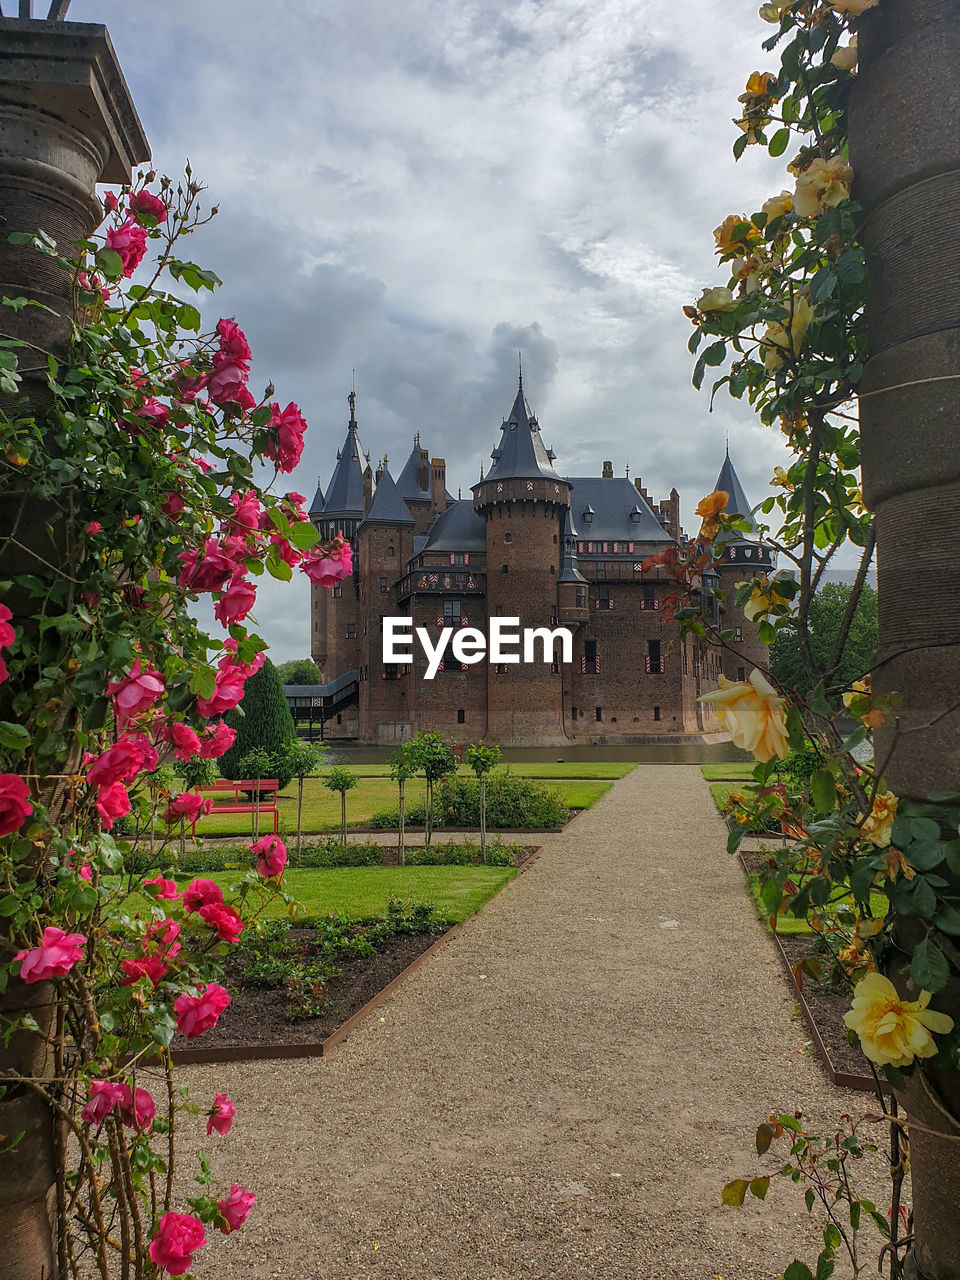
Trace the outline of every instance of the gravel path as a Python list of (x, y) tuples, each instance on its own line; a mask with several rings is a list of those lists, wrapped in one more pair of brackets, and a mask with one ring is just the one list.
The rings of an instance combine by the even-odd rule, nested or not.
[(759, 1280), (776, 1275), (814, 1236), (796, 1188), (776, 1184), (766, 1205), (751, 1202), (740, 1212), (718, 1206), (722, 1183), (757, 1169), (753, 1131), (772, 1108), (829, 1118), (868, 1109), (868, 1098), (837, 1090), (802, 1051), (805, 1037), (774, 952), (744, 891), (741, 871), (723, 851), (724, 830), (696, 766), (640, 766), (558, 836), (548, 837), (539, 861), (484, 908), (330, 1059), (201, 1066), (184, 1072), (198, 1101), (224, 1088), (236, 1102), (237, 1120), (228, 1138), (204, 1143), (219, 1174), (255, 1189), (259, 1201), (243, 1230), (198, 1254), (196, 1274), (204, 1280), (281, 1277), (285, 1280), (703, 1280)]

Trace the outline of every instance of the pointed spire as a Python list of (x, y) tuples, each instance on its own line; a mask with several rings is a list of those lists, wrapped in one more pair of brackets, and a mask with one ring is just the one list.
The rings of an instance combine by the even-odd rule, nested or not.
[(558, 577), (558, 583), (573, 583), (584, 584), (586, 580), (580, 571), (577, 550), (578, 533), (571, 508), (567, 508), (564, 514), (564, 520), (561, 538), (562, 545), (560, 571)]
[(372, 500), (362, 524), (380, 524), (413, 525), (414, 521), (385, 463)]
[(734, 467), (727, 448), (724, 461), (714, 489), (728, 492), (729, 498), (724, 514), (738, 514), (749, 522), (752, 529), (756, 529), (756, 523), (751, 514), (751, 504), (748, 499)]
[(553, 460), (543, 442), (538, 422), (529, 405), (522, 386), (522, 369), (520, 383), (510, 415), (501, 427), (501, 438), (491, 454), (493, 464), (486, 479), (533, 478), (561, 479), (552, 465)]
[(425, 489), (421, 487), (421, 456), (422, 449), (420, 432), (416, 431), (413, 440), (413, 447), (400, 473), (396, 482), (399, 493), (405, 501), (425, 501), (430, 499), (429, 487)]
[(522, 358), (522, 352), (518, 350), (518, 368), (519, 372), (518, 383), (518, 388), (521, 393), (523, 389)]
[(324, 512), (328, 514), (343, 514), (362, 513), (364, 508), (363, 487), (363, 475), (369, 464), (370, 453), (366, 453), (366, 466), (363, 461), (364, 453), (358, 435), (358, 426), (355, 416), (355, 390), (347, 396), (350, 412), (346, 440), (337, 453), (337, 463), (327, 491)]

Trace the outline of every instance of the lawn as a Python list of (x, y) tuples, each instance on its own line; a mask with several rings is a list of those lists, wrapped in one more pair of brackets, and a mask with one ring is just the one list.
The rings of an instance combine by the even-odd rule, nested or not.
[(731, 795), (742, 791), (742, 784), (737, 782), (719, 782), (710, 784), (709, 790), (718, 810), (725, 815), (728, 811), (728, 802)]
[[(345, 794), (348, 826), (364, 826), (376, 810), (397, 808), (397, 786), (389, 777), (358, 775), (358, 785)], [(315, 834), (340, 830), (340, 796), (323, 786), (321, 776), (304, 779), (303, 831)], [(571, 778), (545, 782), (570, 809), (588, 809), (613, 786), (613, 780)], [(250, 833), (250, 816), (245, 814), (228, 814), (219, 816), (211, 815), (201, 819), (197, 826), (197, 836), (235, 835), (244, 836)], [(297, 783), (293, 782), (281, 793), (278, 801), (281, 834), (290, 834), (296, 831), (296, 803)], [(406, 806), (423, 802), (426, 793), (423, 779), (413, 779), (405, 785)], [(262, 814), (260, 824), (261, 832), (272, 832), (272, 815)]]
[(700, 766), (703, 777), (706, 781), (741, 780), (747, 781), (752, 779), (755, 763), (745, 761), (716, 764), (704, 764)]
[[(441, 866), (437, 867), (370, 867), (315, 870), (288, 869), (282, 880), (286, 892), (298, 899), (310, 916), (323, 916), (334, 913), (344, 918), (357, 920), (373, 918), (382, 914), (390, 896), (431, 902), (444, 919), (458, 923), (473, 914), (516, 873), (514, 868)], [(219, 872), (203, 875), (225, 888), (236, 881), (236, 872)], [(266, 917), (286, 917), (288, 908), (278, 897), (266, 911)]]

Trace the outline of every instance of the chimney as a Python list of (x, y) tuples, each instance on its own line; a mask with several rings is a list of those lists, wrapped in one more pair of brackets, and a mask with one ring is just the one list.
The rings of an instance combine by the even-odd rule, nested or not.
[(445, 458), (434, 458), (431, 463), (430, 474), (430, 480), (431, 506), (434, 511), (443, 512), (446, 508)]
[(420, 449), (418, 452), (418, 487), (421, 492), (427, 491), (431, 491), (432, 487), (430, 481), (430, 463), (428, 450)]
[(644, 491), (642, 484), (642, 479), (638, 474), (634, 479), (634, 485), (637, 491), (643, 495)]
[(671, 490), (669, 501), (668, 530), (673, 538), (679, 540), (681, 536), (680, 517), (680, 497), (678, 492), (674, 486)]
[(602, 466), (602, 478), (613, 478), (613, 468), (612, 461), (608, 460), (604, 460)]
[(372, 499), (373, 489), (373, 472), (368, 463), (363, 472), (363, 504), (364, 514), (368, 510)]

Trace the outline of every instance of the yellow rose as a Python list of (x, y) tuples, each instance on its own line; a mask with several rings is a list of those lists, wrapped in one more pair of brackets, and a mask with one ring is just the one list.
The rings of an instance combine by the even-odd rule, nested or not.
[(878, 0), (829, 0), (830, 9), (831, 8), (838, 12), (850, 14), (852, 16), (859, 16), (867, 10), (873, 7), (877, 4)]
[(902, 1001), (891, 981), (879, 973), (869, 973), (856, 985), (851, 1009), (844, 1017), (844, 1023), (858, 1035), (863, 1053), (875, 1064), (902, 1068), (910, 1065), (916, 1057), (929, 1058), (937, 1054), (937, 1046), (930, 1033), (947, 1034), (953, 1029), (953, 1019), (948, 1015), (927, 1009), (931, 994), (922, 990), (918, 1001)]
[(731, 682), (721, 675), (718, 679), (719, 689), (700, 697), (699, 701), (713, 704), (720, 727), (729, 731), (734, 745), (751, 752), (758, 761), (765, 762), (776, 756), (782, 759), (789, 753), (789, 748), (784, 710), (784, 701), (756, 668), (751, 674), (748, 682)]
[(871, 691), (870, 676), (868, 675), (851, 683), (851, 690), (843, 694), (842, 700), (845, 707), (849, 709), (854, 699), (859, 696), (870, 696)]
[[(757, 242), (760, 235), (744, 215), (729, 215), (719, 227), (714, 230), (714, 235), (718, 254), (723, 255), (728, 253), (747, 254), (748, 246)], [(735, 240), (732, 237), (735, 230), (745, 223), (749, 229), (742, 234), (743, 238)]]
[(853, 170), (842, 156), (835, 156), (827, 160), (816, 158), (798, 175), (794, 197), (794, 210), (801, 217), (813, 217), (849, 199)]
[(768, 372), (774, 371), (783, 361), (785, 356), (798, 356), (805, 340), (805, 335), (814, 315), (814, 308), (802, 293), (794, 299), (792, 316), (788, 328), (779, 323), (772, 323), (768, 325), (761, 343), (764, 365)]
[(772, 2), (764, 3), (759, 10), (759, 16), (765, 21), (772, 23), (779, 23), (785, 13), (791, 10), (793, 6), (794, 0), (772, 0)]
[(892, 828), (898, 805), (898, 797), (890, 792), (875, 795), (871, 813), (860, 823), (860, 833), (862, 838), (880, 848), (885, 848), (891, 844)]
[(762, 212), (766, 214), (769, 222), (793, 210), (793, 193), (783, 190), (780, 194), (767, 200), (762, 206)]
[(841, 70), (852, 71), (856, 68), (858, 59), (858, 40), (855, 33), (847, 46), (837, 48), (831, 58), (832, 65)]
[(749, 77), (746, 86), (746, 96), (769, 96), (770, 90), (777, 82), (777, 77), (770, 73), (753, 72)]
[(775, 607), (781, 605), (789, 605), (789, 598), (780, 595), (777, 591), (774, 584), (764, 583), (754, 587), (752, 594), (744, 606), (744, 615), (750, 621), (755, 621), (757, 617), (766, 615)]
[(787, 471), (783, 468), (778, 466), (774, 470), (774, 474), (770, 484), (781, 487), (787, 490), (792, 490), (797, 486), (789, 479)]
[(701, 500), (694, 513), (702, 518), (712, 518), (724, 510), (729, 500), (729, 495), (726, 491), (718, 490), (711, 493)]
[(697, 308), (702, 312), (718, 311), (723, 312), (734, 310), (737, 303), (731, 290), (725, 287), (716, 287), (711, 289), (706, 289), (696, 303)]

